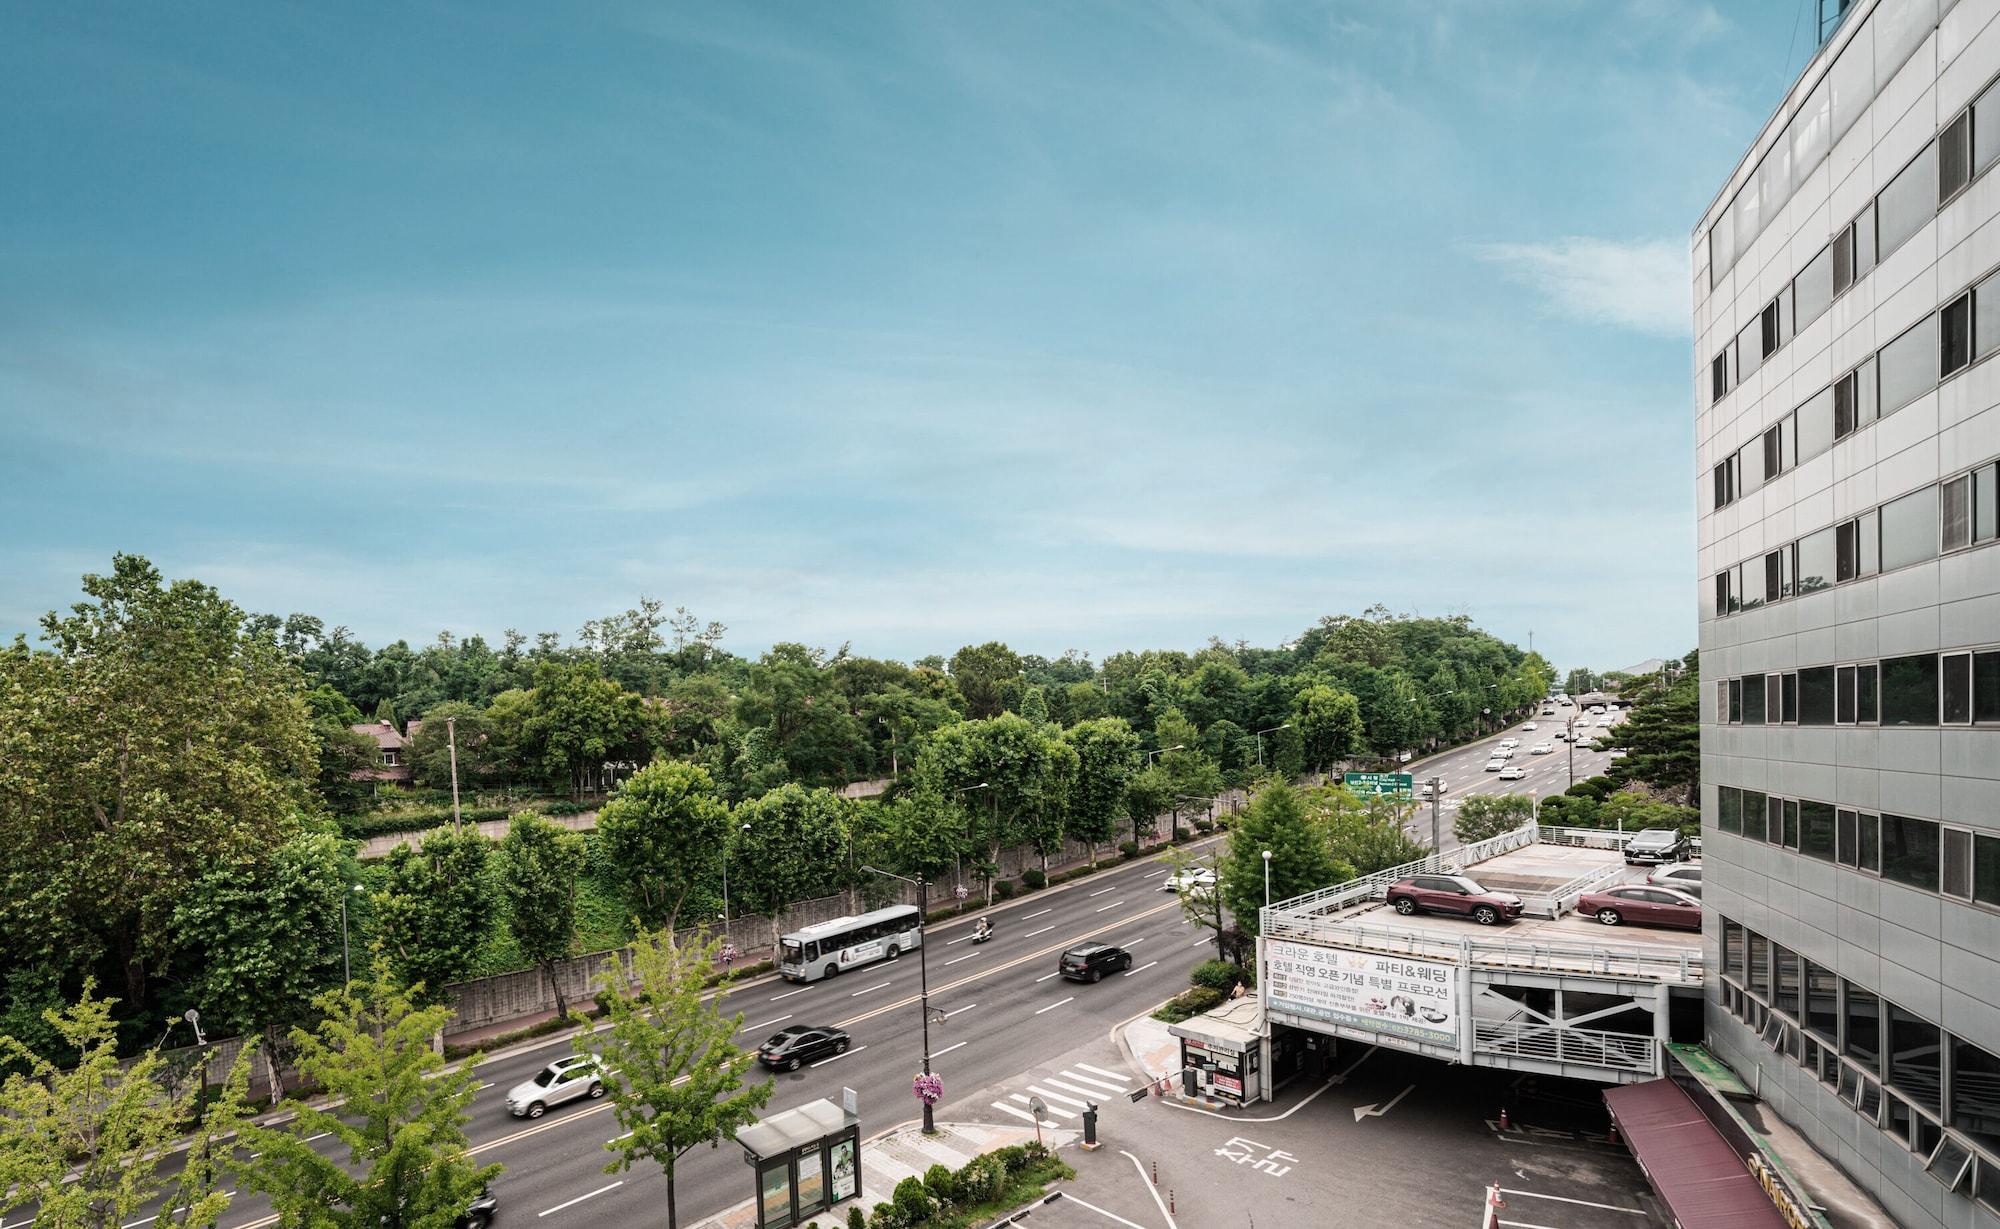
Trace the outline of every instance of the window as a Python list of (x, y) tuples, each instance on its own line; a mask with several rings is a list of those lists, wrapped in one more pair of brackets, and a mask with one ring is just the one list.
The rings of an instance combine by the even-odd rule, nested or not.
[(1728, 368), (1728, 353), (1726, 349), (1717, 354), (1711, 364), (1711, 402), (1720, 400), (1729, 391)]
[(1879, 874), (1881, 867), (1880, 818), (1877, 814), (1863, 812), (1858, 814), (1858, 869)]
[(1832, 249), (1831, 245), (1821, 250), (1803, 269), (1793, 283), (1796, 328), (1803, 329), (1827, 310), (1834, 295)]
[(1939, 314), (1940, 378), (1948, 377), (1970, 364), (1972, 356), (1971, 322), (1972, 306), (1970, 295), (1962, 295), (1941, 309)]
[(1798, 722), (1802, 725), (1820, 726), (1833, 724), (1835, 719), (1835, 671), (1833, 667), (1816, 667), (1798, 671)]
[(1760, 996), (1769, 999), (1771, 991), (1769, 955), (1769, 943), (1764, 937), (1754, 932), (1748, 932), (1748, 983), (1751, 990)]
[(1807, 962), (1804, 966), (1805, 1008), (1803, 1020), (1808, 1030), (1829, 1043), (1836, 1043), (1838, 1026), (1837, 976), (1826, 967)]
[(1836, 812), (1836, 850), (1837, 860), (1840, 864), (1851, 867), (1857, 865), (1857, 851), (1856, 812), (1845, 809), (1841, 809)]
[(1948, 551), (1970, 545), (1972, 538), (1972, 514), (1974, 475), (1969, 473), (1940, 484), (1941, 527), (1941, 549)]
[(1742, 697), (1742, 680), (1732, 678), (1729, 682), (1729, 694), (1726, 721), (1730, 724), (1740, 724), (1743, 718)]
[(1718, 788), (1718, 799), (1717, 822), (1719, 829), (1725, 832), (1738, 833), (1742, 832), (1742, 798), (1741, 791), (1734, 787), (1723, 786)]
[(397, 751), (390, 749), (385, 749), (381, 751), (381, 762), (383, 766), (393, 767), (398, 765), (399, 761)]
[(1767, 603), (1775, 602), (1790, 596), (1789, 558), (1792, 549), (1788, 546), (1769, 554), (1764, 558), (1764, 596)]
[(1834, 441), (1835, 413), (1834, 409), (1835, 387), (1829, 386), (1801, 405), (1790, 419), (1791, 448), (1786, 467), (1805, 461), (1829, 449)]
[(1971, 655), (1963, 652), (1941, 656), (1939, 666), (1941, 705), (1941, 721), (1945, 724), (1969, 724), (1972, 718), (1971, 701)]
[(1830, 587), (1834, 582), (1837, 570), (1837, 537), (1835, 529), (1828, 528), (1806, 536), (1797, 543), (1796, 590), (1802, 595)]
[(1734, 460), (1733, 456), (1713, 468), (1713, 490), (1714, 508), (1719, 509), (1725, 507), (1733, 501), (1734, 495), (1730, 471)]
[(1845, 666), (1836, 668), (1836, 724), (1851, 725), (1857, 723), (1856, 683), (1858, 667)]
[(1724, 920), (1723, 926), (1723, 953), (1725, 974), (1742, 979), (1745, 968), (1745, 933), (1742, 925)]
[(1954, 1038), (1951, 1045), (1952, 1094), (1948, 1117), (1949, 1124), (1990, 1149), (2000, 1151), (2000, 1058), (1965, 1040)]
[(1971, 113), (1969, 109), (1952, 121), (1937, 138), (1938, 198), (1941, 202), (1949, 199), (1969, 182), (1971, 177)]
[(1781, 846), (1784, 842), (1784, 829), (1785, 801), (1777, 796), (1767, 797), (1765, 835), (1766, 843)]
[(1938, 321), (1937, 316), (1927, 316), (1881, 349), (1877, 357), (1880, 391), (1880, 413), (1885, 416), (1901, 408), (1936, 386), (1939, 372)]
[(1991, 86), (1972, 104), (1973, 126), (1971, 151), (1974, 174), (1982, 172), (2000, 156), (2000, 86)]
[(1801, 1015), (1801, 990), (1799, 956), (1794, 952), (1773, 944), (1773, 957), (1775, 972), (1774, 1005), (1777, 1009), (1795, 1017)]
[(1855, 675), (1856, 716), (1858, 722), (1865, 724), (1875, 723), (1879, 720), (1878, 693), (1878, 667), (1872, 663), (1856, 666)]
[(1933, 558), (1938, 554), (1939, 528), (1938, 487), (1932, 486), (1912, 493), (1885, 505), (1880, 512), (1881, 540), (1881, 567), (1885, 571)]
[(1782, 676), (1780, 693), (1781, 703), (1781, 719), (1784, 724), (1796, 724), (1799, 720), (1798, 695), (1798, 677), (1796, 673), (1787, 673)]
[(1775, 674), (1765, 675), (1765, 687), (1766, 699), (1765, 704), (1766, 718), (1767, 724), (1778, 724), (1782, 722), (1781, 693), (1781, 676)]
[(1776, 352), (1782, 343), (1781, 334), (1781, 309), (1782, 297), (1767, 304), (1760, 314), (1759, 321), (1759, 331), (1763, 357), (1767, 357)]
[(1751, 320), (1738, 334), (1735, 340), (1736, 366), (1735, 382), (1739, 385), (1752, 376), (1761, 368), (1764, 358), (1762, 346), (1762, 321), (1761, 317)]
[(1766, 700), (1765, 675), (1749, 675), (1740, 680), (1742, 699), (1742, 722), (1748, 725), (1765, 725)]
[(1889, 1084), (1911, 1098), (1913, 1102), (1935, 1114), (1942, 1112), (1942, 1059), (1941, 1036), (1939, 1028), (1893, 1003), (1886, 1003), (1889, 1025)]
[(1886, 879), (1934, 893), (1939, 890), (1939, 826), (1935, 821), (1884, 814), (1881, 818), (1881, 874)]
[(1971, 1166), (1972, 1154), (1954, 1139), (1944, 1138), (1937, 1145), (1926, 1164), (1926, 1171), (1946, 1186), (1947, 1190), (1957, 1190), (1967, 1179)]
[(1871, 1072), (1878, 1070), (1880, 1054), (1880, 1038), (1879, 1001), (1875, 995), (1849, 983), (1845, 995), (1843, 1054)]
[(1972, 833), (1967, 830), (1947, 827), (1940, 830), (1941, 853), (1940, 890), (1944, 895), (1964, 899), (1971, 899), (1972, 853)]
[(1884, 660), (1881, 664), (1881, 720), (1883, 725), (1908, 726), (1936, 726), (1939, 722), (1938, 655), (1928, 653)]
[(1742, 808), (1745, 836), (1750, 839), (1763, 839), (1765, 835), (1765, 818), (1767, 799), (1764, 793), (1747, 789), (1742, 792)]
[(1974, 541), (1990, 541), (2000, 534), (2000, 510), (2000, 483), (1996, 481), (1996, 466), (1988, 465), (1974, 472), (1972, 525)]
[(1972, 889), (1973, 898), (1984, 904), (2000, 906), (2000, 837), (1975, 834), (1973, 854)]
[(1878, 385), (1875, 359), (1870, 357), (1834, 385), (1834, 434), (1836, 439), (1842, 438), (1879, 417)]
[(1726, 571), (1715, 575), (1715, 615), (1720, 616), (1735, 612), (1735, 607), (1732, 601), (1730, 574)]
[(1876, 199), (1877, 259), (1885, 258), (1918, 232), (1936, 213), (1938, 202), (1938, 161), (1936, 144), (1928, 146), (1883, 189)]
[(1771, 480), (1788, 468), (1785, 462), (1785, 422), (1781, 422), (1766, 430), (1762, 438), (1762, 476), (1765, 481)]
[(1782, 843), (1786, 848), (1798, 849), (1800, 845), (1800, 806), (1797, 801), (1786, 799), (1782, 805)]
[(1973, 720), (1979, 722), (2000, 721), (2000, 651), (1989, 651), (1974, 654), (1972, 668)]
[[(1974, 349), (1976, 357), (1984, 357), (2000, 345), (2000, 273), (1988, 277), (1974, 289), (1973, 333)], [(2000, 129), (2000, 115), (1995, 115), (1995, 126)]]
[(1839, 582), (1844, 582), (1879, 571), (1879, 555), (1878, 518), (1876, 512), (1870, 512), (1835, 527), (1836, 547), (1836, 577)]
[(1834, 808), (1828, 803), (1801, 801), (1799, 805), (1799, 848), (1802, 853), (1829, 862), (1835, 861), (1836, 843)]

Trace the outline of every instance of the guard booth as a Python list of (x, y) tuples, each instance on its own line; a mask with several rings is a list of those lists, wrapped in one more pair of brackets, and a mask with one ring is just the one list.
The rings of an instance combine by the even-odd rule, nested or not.
[(756, 1229), (787, 1229), (860, 1193), (859, 1123), (850, 1092), (843, 1107), (822, 1098), (739, 1130), (735, 1136), (755, 1174)]
[(1181, 1082), (1184, 1095), (1203, 1097), (1238, 1106), (1271, 1099), (1273, 1092), (1299, 1073), (1315, 1074), (1330, 1068), (1333, 1040), (1282, 1025), (1274, 1026), (1267, 1050), (1263, 1033), (1265, 1023), (1260, 996), (1255, 993), (1232, 999), (1206, 1013), (1169, 1026), (1169, 1032), (1181, 1040)]

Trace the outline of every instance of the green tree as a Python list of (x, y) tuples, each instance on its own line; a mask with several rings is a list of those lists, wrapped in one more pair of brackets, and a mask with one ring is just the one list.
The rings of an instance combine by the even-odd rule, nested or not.
[(967, 703), (967, 715), (975, 720), (996, 717), (1008, 708), (1019, 694), (1021, 685), (1022, 659), (1004, 644), (996, 641), (977, 646), (964, 646), (954, 654), (950, 663), (950, 674)]
[(449, 789), (452, 782), (452, 742), (455, 737), (458, 780), (462, 787), (494, 783), (504, 778), (507, 766), (500, 758), (501, 748), (491, 736), (485, 711), (467, 702), (454, 700), (437, 704), (425, 711), (410, 753), (415, 783), (428, 788)]
[(873, 848), (867, 854), (868, 861), (886, 865), (901, 874), (923, 878), (932, 883), (944, 882), (944, 872), (966, 853), (967, 816), (963, 807), (929, 789), (919, 789), (901, 794), (880, 807)]
[(1141, 837), (1142, 826), (1150, 828), (1161, 814), (1167, 813), (1175, 801), (1174, 784), (1164, 769), (1150, 764), (1134, 773), (1126, 782), (1124, 802), (1125, 812), (1133, 823), (1133, 840), (1135, 844), (1143, 844)]
[(1225, 943), (1227, 916), (1221, 893), (1211, 886), (1204, 886), (1193, 881), (1194, 872), (1211, 869), (1208, 860), (1190, 850), (1176, 847), (1167, 851), (1166, 861), (1177, 884), (1176, 890), (1183, 915), (1192, 924), (1213, 931), (1218, 959), (1229, 959)]
[(379, 750), (374, 740), (351, 728), (362, 720), (360, 712), (332, 687), (323, 683), (305, 696), (317, 755), (317, 792), (328, 810), (338, 815), (355, 814), (365, 809), (373, 793), (373, 783), (359, 774), (379, 764)]
[(438, 1001), (446, 985), (469, 976), (481, 946), (495, 921), (489, 859), (493, 843), (473, 829), (460, 834), (441, 828), (423, 834), (419, 847), (399, 846), (385, 858), (385, 887), (370, 898), (378, 939), (395, 974), (404, 984), (415, 986), (427, 1001)]
[(1064, 813), (1067, 835), (1089, 845), (1092, 866), (1097, 862), (1096, 846), (1114, 836), (1118, 820), (1125, 814), (1126, 790), (1140, 762), (1140, 740), (1123, 719), (1112, 716), (1079, 721), (1064, 731), (1063, 738), (1077, 757), (1077, 771), (1072, 781)]
[(1452, 829), (1462, 844), (1470, 844), (1517, 829), (1534, 820), (1535, 802), (1532, 796), (1523, 794), (1473, 794), (1462, 799)]
[(1574, 668), (1568, 673), (1564, 689), (1566, 694), (1573, 696), (1581, 696), (1597, 689), (1597, 678), (1591, 671), (1585, 668)]
[[(111, 1000), (95, 996), (95, 982), (87, 978), (77, 1003), (46, 1012), (46, 1023), (60, 1042), (58, 1055), (38, 1051), (10, 1035), (0, 1035), (0, 1070), (11, 1070), (0, 1087), (0, 1215), (28, 1205), (37, 1209), (33, 1224), (51, 1229), (117, 1229), (155, 1198), (164, 1200), (152, 1223), (186, 1229), (210, 1229), (230, 1204), (219, 1170), (244, 1119), (250, 1046), (239, 1055), (216, 1098), (204, 1108), (196, 1106), (198, 1085), (173, 1076), (157, 1047), (128, 1062), (120, 1060)], [(161, 1163), (184, 1137), (190, 1119), (197, 1125), (187, 1138), (179, 1174), (171, 1178), (160, 1172)]]
[(508, 925), (522, 956), (542, 970), (556, 1001), (559, 1018), (570, 1014), (557, 971), (557, 963), (569, 957), (575, 934), (577, 885), (585, 866), (584, 838), (529, 811), (514, 815), (500, 847), (499, 874), (501, 893), (508, 906)]
[(0, 652), (0, 883), (0, 951), (80, 969), (106, 956), (121, 970), (126, 1007), (140, 1011), (151, 1005), (149, 980), (175, 949), (173, 911), (206, 867), (241, 851), (280, 846), (299, 830), (299, 815), (312, 803), (316, 747), (298, 670), (268, 641), (242, 633), (242, 611), (206, 585), (184, 579), (168, 585), (144, 558), (120, 554), (110, 575), (83, 578), (87, 601), (40, 621), (47, 651), (31, 651), (21, 637)]
[(699, 766), (672, 760), (655, 760), (628, 779), (598, 813), (597, 838), (607, 872), (623, 889), (629, 906), (645, 927), (675, 928), (684, 909), (690, 902), (706, 907), (719, 896), (721, 856), (730, 834), (729, 816), (709, 773)]
[(1199, 732), (1177, 707), (1170, 705), (1162, 709), (1155, 722), (1154, 737), (1160, 751), (1157, 760), (1167, 779), (1173, 794), (1168, 806), (1172, 817), (1173, 837), (1179, 839), (1179, 815), (1212, 799), (1222, 788), (1221, 772), (1216, 763), (1203, 751)]
[(1615, 731), (1618, 743), (1627, 749), (1627, 756), (1613, 764), (1608, 775), (1618, 782), (1637, 781), (1690, 807), (1697, 802), (1700, 771), (1699, 706), (1699, 675), (1697, 654), (1691, 653), (1683, 660), (1681, 671), (1664, 693), (1655, 684), (1642, 690), (1627, 719)]
[(1351, 865), (1357, 875), (1368, 875), (1420, 859), (1430, 850), (1409, 836), (1406, 828), (1415, 804), (1382, 796), (1360, 797), (1343, 786), (1335, 785), (1304, 793), (1304, 801), (1315, 820), (1323, 826), (1332, 856)]
[(1354, 757), (1366, 749), (1368, 733), (1363, 724), (1359, 703), (1352, 694), (1322, 683), (1306, 687), (1297, 695), (1291, 721), (1302, 742), (1306, 762), (1314, 773), (1321, 773), (1334, 763)]
[(745, 1088), (744, 1077), (754, 1067), (755, 1057), (734, 1044), (744, 1016), (722, 1014), (719, 996), (706, 995), (706, 980), (721, 946), (719, 940), (676, 946), (670, 934), (643, 933), (634, 940), (628, 959), (616, 957), (600, 983), (609, 1028), (581, 1033), (572, 1043), (579, 1054), (596, 1054), (603, 1066), (613, 1114), (624, 1133), (603, 1145), (615, 1158), (604, 1167), (607, 1173), (627, 1172), (637, 1160), (658, 1163), (667, 1178), (668, 1227), (677, 1229), (676, 1176), (678, 1161), (693, 1148), (731, 1138), (769, 1102), (774, 1086), (769, 1079)]
[(1271, 850), (1269, 900), (1275, 902), (1342, 883), (1355, 877), (1354, 867), (1333, 857), (1323, 825), (1315, 823), (1299, 792), (1287, 784), (1273, 783), (1260, 790), (1233, 826), (1219, 869), (1222, 902), (1241, 928), (1254, 934), (1259, 932), (1259, 910), (1265, 899), (1265, 850)]
[(574, 798), (579, 798), (605, 762), (630, 754), (642, 727), (638, 697), (623, 690), (616, 682), (602, 677), (595, 661), (558, 662), (543, 662), (536, 668), (534, 713), (529, 722), (529, 734), (540, 747), (543, 767), (550, 775), (568, 781)]
[[(448, 1229), (502, 1167), (475, 1163), (466, 1134), (472, 1100), (480, 1084), (475, 1058), (450, 1071), (431, 1041), (452, 1015), (448, 1006), (421, 1007), (396, 982), (386, 961), (377, 959), (368, 979), (321, 995), (313, 1004), (320, 1021), (313, 1029), (294, 1028), (292, 1038), (303, 1083), (324, 1091), (327, 1101), (288, 1099), (280, 1125), (244, 1125), (240, 1140), (250, 1159), (239, 1163), (245, 1184), (268, 1195), (281, 1224), (308, 1229), (359, 1229), (384, 1225), (406, 1229)], [(327, 1134), (341, 1146), (324, 1154), (312, 1145)]]
[[(964, 797), (970, 813), (985, 820), (975, 839), (967, 844), (986, 849), (996, 865), (1003, 847), (1031, 843), (1046, 856), (1059, 843), (1067, 794), (1076, 771), (1076, 754), (1053, 727), (1036, 725), (1015, 714), (1005, 713), (996, 718), (963, 722), (939, 728), (923, 741), (915, 773), (919, 785), (946, 797)], [(990, 904), (991, 876), (987, 876), (987, 891)]]
[(848, 865), (848, 836), (849, 802), (830, 791), (788, 783), (738, 807), (733, 816), (738, 830), (731, 834), (732, 887), (745, 899), (759, 902), (771, 920), (773, 946), (778, 939), (781, 915), (787, 904), (836, 892), (845, 882)]

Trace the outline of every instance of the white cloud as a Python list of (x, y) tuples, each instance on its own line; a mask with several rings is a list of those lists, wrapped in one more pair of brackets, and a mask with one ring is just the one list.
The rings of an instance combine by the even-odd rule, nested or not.
[(1574, 318), (1662, 336), (1683, 336), (1689, 332), (1691, 319), (1690, 278), (1686, 246), (1671, 240), (1644, 240), (1626, 243), (1579, 237), (1568, 237), (1542, 243), (1501, 243), (1474, 245), (1473, 252), (1478, 259), (1497, 265), (1507, 275), (1541, 292), (1556, 311)]

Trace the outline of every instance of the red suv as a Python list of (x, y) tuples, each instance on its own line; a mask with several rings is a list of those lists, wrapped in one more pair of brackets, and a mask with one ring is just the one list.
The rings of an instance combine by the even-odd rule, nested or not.
[(1401, 880), (1388, 888), (1387, 901), (1399, 913), (1407, 915), (1422, 911), (1467, 915), (1482, 925), (1492, 925), (1504, 919), (1512, 920), (1521, 916), (1523, 905), (1521, 898), (1510, 893), (1488, 891), (1476, 881), (1464, 875), (1424, 874)]

